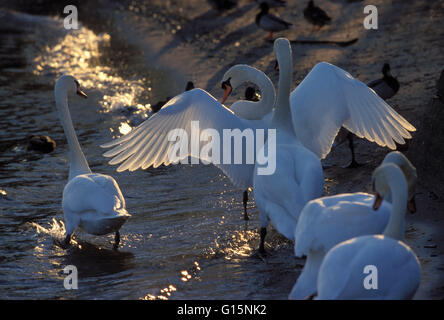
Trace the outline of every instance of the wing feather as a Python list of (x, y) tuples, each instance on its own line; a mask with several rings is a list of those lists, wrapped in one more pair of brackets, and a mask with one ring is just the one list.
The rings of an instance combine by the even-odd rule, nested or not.
[[(157, 167), (163, 164), (168, 165), (172, 163), (176, 163), (178, 159), (169, 159), (169, 152), (176, 142), (167, 140), (172, 129), (183, 129), (191, 140), (191, 121), (199, 121), (199, 133), (206, 129), (213, 129), (217, 131), (222, 139), (224, 129), (238, 129), (242, 131), (248, 128), (254, 128), (254, 124), (238, 117), (230, 110), (223, 106), (207, 92), (201, 89), (193, 89), (173, 98), (160, 110), (154, 115), (142, 123), (129, 134), (106, 144), (101, 147), (114, 147), (109, 151), (105, 152), (104, 156), (111, 157), (110, 164), (120, 164), (116, 171), (144, 169), (151, 167)], [(215, 165), (225, 173), (237, 187), (247, 188), (251, 186), (254, 164), (221, 164), (216, 161)], [(185, 156), (201, 157), (188, 148)], [(219, 153), (223, 160), (223, 147), (221, 142)], [(211, 159), (202, 155), (202, 160), (211, 162)], [(244, 156), (246, 151), (243, 145)]]
[(347, 72), (335, 66), (325, 62), (317, 64), (291, 94), (291, 103), (293, 120), (297, 136), (301, 143), (323, 159), (330, 151), (335, 137), (342, 126), (361, 138), (374, 142), (382, 146), (386, 146), (392, 149), (396, 148), (395, 142), (403, 144), (406, 138), (411, 138), (409, 131), (416, 131), (415, 127), (393, 109), (370, 88), (360, 81), (354, 78)]

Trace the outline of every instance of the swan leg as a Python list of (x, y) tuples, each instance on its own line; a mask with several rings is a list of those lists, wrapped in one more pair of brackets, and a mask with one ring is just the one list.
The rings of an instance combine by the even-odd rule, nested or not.
[(260, 241), (259, 252), (263, 254), (265, 254), (265, 250), (264, 245), (265, 237), (267, 232), (266, 227), (261, 227), (260, 232)]
[(72, 233), (67, 233), (67, 234), (64, 240), (62, 241), (58, 241), (57, 239), (56, 243), (63, 249), (67, 249), (69, 247), (71, 239)]
[(349, 142), (349, 146), (351, 153), (352, 159), (349, 165), (348, 165), (344, 168), (356, 168), (362, 165), (358, 163), (355, 158), (354, 146), (353, 139), (353, 134), (349, 132), (347, 135), (347, 138)]
[(113, 248), (116, 249), (119, 247), (120, 241), (120, 232), (118, 231), (116, 231), (115, 236), (115, 240)]
[(249, 219), (249, 217), (247, 213), (248, 194), (248, 190), (245, 190), (243, 193), (243, 198), (244, 214), (244, 220), (248, 221)]

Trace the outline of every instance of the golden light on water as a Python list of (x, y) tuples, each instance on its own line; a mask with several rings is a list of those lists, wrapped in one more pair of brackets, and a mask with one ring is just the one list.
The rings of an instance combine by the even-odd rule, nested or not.
[(78, 30), (65, 30), (63, 35), (60, 37), (60, 30), (54, 31), (50, 29), (43, 31), (38, 36), (43, 38), (48, 37), (55, 39), (59, 38), (59, 42), (52, 46), (38, 47), (34, 48), (38, 52), (37, 56), (33, 59), (32, 67), (32, 71), (35, 75), (42, 76), (50, 74), (54, 74), (58, 77), (64, 74), (70, 74), (77, 78), (87, 93), (89, 88), (89, 90), (96, 90), (100, 91), (106, 88), (106, 93), (99, 102), (105, 111), (112, 111), (124, 107), (136, 105), (136, 97), (140, 95), (144, 89), (144, 84), (142, 79), (124, 79), (116, 75), (110, 67), (100, 64), (101, 51), (101, 47), (105, 47), (110, 45), (111, 36), (108, 34), (97, 34), (82, 25)]
[(132, 127), (126, 122), (122, 122), (120, 126), (119, 127), (119, 132), (123, 135), (127, 134), (128, 133), (132, 130)]

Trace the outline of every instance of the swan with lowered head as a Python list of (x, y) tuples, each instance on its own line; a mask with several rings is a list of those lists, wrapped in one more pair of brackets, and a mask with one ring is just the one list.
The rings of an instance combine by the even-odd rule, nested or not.
[(111, 176), (96, 173), (92, 173), (78, 141), (72, 122), (68, 106), (68, 94), (75, 93), (85, 98), (87, 97), (85, 93), (81, 91), (79, 82), (73, 77), (68, 75), (64, 75), (58, 79), (55, 85), (55, 98), (60, 118), (69, 146), (69, 157), (70, 163), (69, 180), (64, 189), (62, 203), (66, 228), (66, 237), (61, 245), (65, 247), (69, 244), (72, 235), (76, 228), (80, 227), (88, 233), (95, 235), (102, 235), (115, 232), (115, 242), (114, 247), (117, 248), (120, 242), (120, 229), (130, 216), (125, 207), (125, 201), (117, 183)]
[[(289, 296), (290, 299), (303, 299), (315, 293), (316, 289), (319, 269), (326, 253), (336, 244), (354, 237), (365, 235), (382, 233), (387, 225), (392, 209), (391, 198), (388, 194), (385, 200), (377, 211), (373, 211), (374, 195), (358, 192), (324, 197), (310, 201), (301, 212), (295, 232), (295, 255), (299, 257), (307, 256), (306, 263)], [(382, 164), (392, 163), (398, 166), (402, 171), (407, 181), (409, 188), (408, 208), (410, 212), (415, 212), (416, 208), (414, 204), (414, 190), (417, 178), (416, 169), (401, 152), (390, 152), (384, 159)]]
[[(324, 181), (321, 163), (318, 157), (299, 142), (295, 134), (291, 117), (290, 100), (290, 89), (292, 77), (292, 60), (290, 42), (284, 38), (278, 38), (274, 43), (274, 50), (280, 66), (278, 93), (275, 110), (269, 128), (276, 129), (276, 167), (273, 175), (261, 175), (258, 166), (255, 167), (253, 182), (253, 187), (256, 203), (260, 213), (260, 232), (261, 238), (259, 250), (265, 252), (264, 244), (266, 229), (269, 221), (281, 234), (290, 239), (294, 240), (294, 233), (300, 212), (307, 202), (320, 196), (323, 192)], [(265, 150), (270, 142), (268, 139), (264, 146)]]
[[(392, 163), (386, 163), (377, 168), (372, 175), (373, 187), (376, 194), (373, 208), (377, 210), (385, 197), (390, 195), (392, 199), (392, 208), (389, 221), (382, 234), (356, 237), (342, 242), (331, 249), (324, 258), (319, 271), (317, 286), (317, 299), (412, 299), (420, 283), (421, 275), (420, 263), (414, 252), (403, 242), (405, 230), (405, 215), (408, 196), (408, 188), (405, 177), (399, 167)], [(372, 277), (371, 282), (366, 277)]]

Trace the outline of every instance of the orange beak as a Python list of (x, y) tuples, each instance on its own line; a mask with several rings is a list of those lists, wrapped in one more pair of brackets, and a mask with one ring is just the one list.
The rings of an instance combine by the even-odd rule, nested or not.
[(376, 192), (375, 199), (373, 206), (373, 210), (378, 210), (382, 203), (383, 199), (378, 192)]
[(232, 89), (232, 87), (228, 85), (225, 85), (225, 87), (223, 97), (221, 101), (222, 104), (224, 104), (226, 100), (231, 93)]
[(87, 94), (83, 92), (80, 88), (79, 86), (76, 93), (86, 99), (87, 98), (88, 98)]

